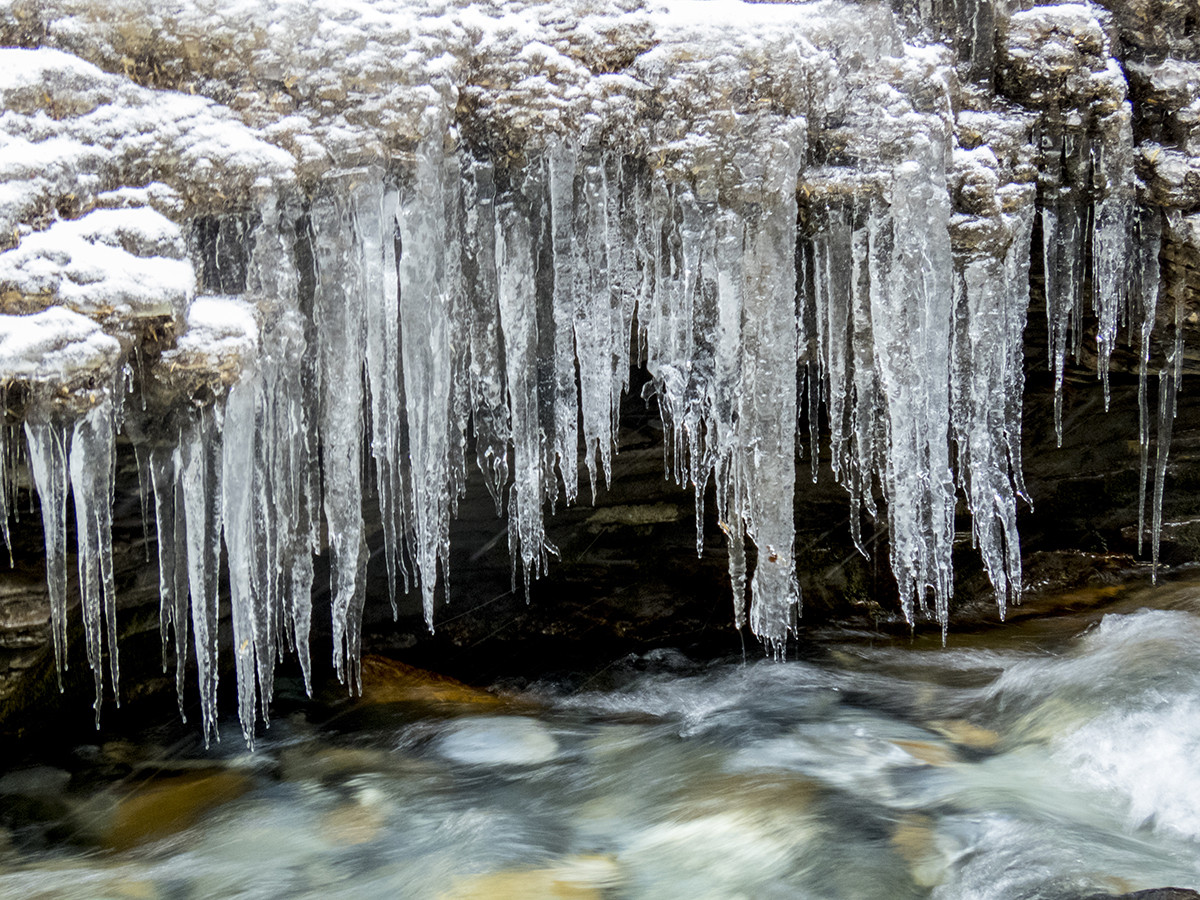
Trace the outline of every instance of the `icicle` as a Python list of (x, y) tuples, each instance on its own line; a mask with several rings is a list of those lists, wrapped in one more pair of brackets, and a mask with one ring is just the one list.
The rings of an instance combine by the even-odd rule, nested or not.
[[(1043, 135), (1044, 165), (1043, 180), (1047, 183), (1042, 202), (1042, 215), (1044, 284), (1050, 345), (1050, 365), (1055, 379), (1054, 412), (1057, 446), (1062, 444), (1062, 390), (1069, 335), (1079, 335), (1082, 294), (1085, 221), (1088, 212), (1079, 191), (1073, 188), (1072, 178), (1080, 167), (1077, 158), (1088, 146), (1086, 140), (1078, 134), (1063, 131), (1061, 125), (1053, 122), (1049, 131)], [(1077, 338), (1070, 344), (1078, 357)]]
[(597, 490), (597, 458), (607, 487), (611, 480), (611, 461), (614, 438), (613, 428), (615, 343), (620, 341), (621, 309), (610, 284), (609, 258), (614, 242), (609, 233), (608, 210), (609, 196), (604, 154), (593, 151), (583, 154), (579, 175), (573, 237), (579, 265), (574, 301), (574, 320), (575, 354), (579, 365), (580, 401), (585, 458), (594, 502)]
[(253, 402), (239, 400), (238, 417), (252, 412), (251, 426), (255, 433), (253, 457), (250, 461), (251, 479), (251, 526), (252, 556), (256, 563), (252, 571), (251, 586), (255, 672), (257, 678), (259, 704), (264, 725), (270, 726), (269, 709), (274, 687), (274, 668), (280, 649), (283, 614), (279, 563), (281, 542), (286, 541), (292, 524), (278, 521), (275, 516), (274, 488), (282, 474), (273, 466), (277, 436), (269, 401), (266, 374), (261, 369), (250, 373), (243, 372), (242, 379), (234, 388), (239, 391), (253, 392)]
[(1094, 152), (1094, 177), (1103, 193), (1094, 206), (1092, 269), (1093, 308), (1098, 320), (1097, 333), (1098, 373), (1103, 383), (1105, 411), (1110, 403), (1109, 370), (1111, 354), (1116, 342), (1118, 319), (1126, 304), (1127, 278), (1134, 185), (1133, 144), (1130, 107), (1126, 104), (1110, 116), (1104, 130), (1116, 131), (1117, 139), (1097, 143)]
[(519, 192), (522, 185), (517, 184), (497, 202), (496, 252), (500, 316), (503, 337), (514, 452), (513, 483), (510, 489), (509, 518), (509, 547), (514, 569), (514, 589), (518, 564), (523, 572), (527, 599), (531, 579), (541, 574), (549, 547), (545, 538), (542, 510), (543, 486), (543, 434), (538, 417), (537, 348), (538, 333), (534, 302), (535, 284), (533, 245), (527, 199)]
[(746, 597), (747, 579), (743, 524), (739, 518), (723, 526), (727, 538), (728, 548), (728, 567), (731, 581), (735, 627), (741, 632), (746, 626)]
[[(814, 242), (806, 232), (798, 229), (797, 262), (798, 269), (797, 288), (797, 358), (801, 366), (804, 388), (802, 413), (808, 419), (810, 474), (812, 483), (816, 484), (819, 476), (819, 408), (822, 397), (820, 338), (817, 316), (817, 280)], [(806, 214), (806, 225), (811, 229), (813, 222), (813, 213), (811, 209)], [(798, 419), (798, 432), (804, 424)]]
[(1129, 293), (1131, 328), (1136, 322), (1139, 336), (1139, 385), (1138, 389), (1140, 465), (1137, 542), (1138, 553), (1141, 554), (1145, 527), (1146, 488), (1149, 470), (1150, 430), (1150, 409), (1147, 397), (1147, 383), (1151, 336), (1156, 319), (1159, 288), (1159, 265), (1158, 260), (1161, 244), (1161, 215), (1157, 210), (1142, 208), (1135, 224), (1137, 231), (1134, 275)]
[(503, 513), (503, 492), (508, 480), (508, 442), (510, 432), (505, 401), (497, 300), (495, 246), (496, 225), (494, 172), (491, 162), (469, 159), (464, 162), (463, 195), (464, 220), (463, 229), (463, 269), (471, 312), (470, 333), (470, 370), (472, 421), (476, 445), (477, 462), (496, 506), (498, 516)]
[(399, 262), (401, 337), (401, 354), (411, 468), (411, 494), (414, 561), (421, 588), (426, 624), (433, 628), (434, 596), (440, 567), (444, 576), (449, 551), (450, 485), (450, 434), (453, 367), (451, 289), (447, 282), (446, 253), (458, 246), (447, 238), (443, 181), (446, 170), (441, 135), (423, 141), (417, 148), (415, 168), (400, 203), (400, 240), (402, 251)]
[(114, 696), (119, 704), (119, 672), (115, 591), (112, 566), (111, 525), (115, 440), (112, 401), (106, 393), (103, 400), (75, 423), (69, 450), (70, 478), (75, 507), (81, 592), (88, 660), (95, 677), (95, 711), (97, 729), (99, 725), (102, 686), (102, 652), (101, 615), (107, 627), (108, 649)]
[(799, 165), (785, 154), (783, 159), (767, 159), (766, 164), (781, 166), (786, 188), (754, 214), (747, 216), (744, 264), (743, 370), (739, 404), (739, 464), (746, 481), (746, 525), (758, 551), (751, 587), (750, 627), (771, 653), (782, 656), (799, 603), (794, 556), (794, 522), (797, 402), (794, 321), (796, 279), (794, 261), (796, 211), (793, 175)]
[(136, 443), (133, 447), (138, 478), (139, 510), (141, 516), (142, 530), (145, 557), (147, 562), (150, 560), (149, 551), (150, 538), (149, 519), (150, 497), (152, 493), (150, 485), (149, 461), (145, 450)]
[(741, 467), (735, 464), (738, 447), (739, 382), (742, 362), (744, 289), (742, 265), (745, 237), (743, 219), (736, 213), (728, 209), (719, 211), (715, 225), (716, 239), (714, 260), (717, 287), (716, 336), (714, 351), (715, 382), (708, 440), (713, 449), (718, 517), (728, 542), (728, 565), (732, 588), (735, 625), (741, 631), (746, 625), (746, 565), (744, 545), (744, 487)]
[[(191, 615), (199, 682), (202, 726), (207, 747), (212, 737), (218, 737), (216, 697), (219, 677), (218, 654), (219, 597), (218, 586), (221, 535), (223, 410), (219, 404), (213, 407), (197, 409), (183, 428), (175, 462), (181, 488), (186, 526), (188, 580), (191, 599)], [(179, 609), (176, 605), (176, 640), (180, 638)]]
[(673, 398), (668, 409), (673, 419), (673, 428), (686, 459), (687, 476), (694, 489), (697, 556), (703, 553), (704, 500), (711, 473), (718, 461), (718, 434), (729, 429), (729, 420), (719, 421), (717, 407), (717, 356), (722, 324), (719, 294), (719, 277), (716, 263), (718, 212), (716, 185), (707, 182), (680, 193), (681, 230), (684, 288), (692, 309), (692, 333), (694, 344), (686, 365), (687, 379), (681, 397)]
[(299, 310), (299, 276), (292, 256), (297, 237), (293, 224), (300, 212), (275, 195), (267, 195), (260, 206), (261, 223), (253, 235), (248, 287), (269, 311), (260, 347), (257, 373), (249, 378), (255, 387), (255, 437), (252, 467), (254, 546), (261, 562), (254, 574), (255, 657), (261, 708), (265, 722), (273, 690), (275, 657), (281, 657), (285, 647), (296, 650), (307, 690), (311, 693), (311, 663), (308, 643), (311, 619), (312, 556), (320, 548), (316, 507), (319, 500), (314, 432), (319, 404), (310, 393), (319, 379), (316, 343), (305, 339), (305, 318)]
[(314, 540), (309, 510), (307, 467), (316, 465), (308, 443), (309, 411), (304, 394), (306, 346), (302, 316), (294, 310), (284, 310), (265, 334), (259, 361), (257, 412), (258, 422), (254, 458), (255, 520), (262, 532), (256, 539), (261, 542), (263, 564), (258, 588), (266, 599), (258, 614), (264, 623), (259, 630), (265, 638), (256, 654), (262, 700), (269, 700), (273, 678), (272, 659), (287, 647), (296, 649), (307, 688), (311, 692), (311, 668), (308, 641), (311, 618)]
[[(849, 458), (847, 426), (852, 400), (849, 375), (851, 362), (849, 341), (854, 274), (856, 262), (853, 252), (857, 248), (853, 228), (853, 210), (841, 204), (828, 207), (825, 225), (814, 246), (815, 282), (817, 286), (817, 336), (820, 363), (826, 386), (825, 394), (830, 428), (831, 465), (836, 479), (849, 486)], [(856, 505), (852, 488), (852, 506)]]
[(953, 336), (952, 421), (958, 454), (958, 476), (971, 509), (973, 539), (995, 591), (1001, 619), (1005, 617), (1009, 602), (1019, 603), (1021, 595), (1021, 563), (1016, 516), (1016, 492), (1021, 482), (1019, 469), (1020, 407), (1010, 397), (1022, 395), (1023, 379), (1021, 353), (1013, 354), (1012, 341), (1019, 347), (1028, 305), (1028, 280), (1018, 280), (1026, 274), (1033, 209), (1032, 197), (1028, 197), (1015, 213), (997, 221), (998, 243), (957, 262), (959, 270), (955, 282), (955, 328)]
[[(1159, 561), (1165, 482), (1174, 419), (1177, 413), (1177, 397), (1182, 385), (1183, 363), (1183, 330), (1186, 317), (1186, 282), (1184, 277), (1177, 274), (1168, 291), (1174, 301), (1174, 341), (1165, 365), (1159, 374), (1159, 407), (1154, 490), (1152, 504), (1152, 528), (1151, 539), (1152, 561), (1152, 580), (1156, 581)], [(1171, 214), (1169, 220), (1173, 230), (1179, 228), (1178, 214)]]
[[(464, 280), (463, 263), (460, 243), (464, 220), (461, 171), (461, 164), (456, 154), (443, 154), (439, 175), (443, 197), (443, 242), (440, 248), (440, 267), (449, 331), (448, 340), (450, 351), (450, 394), (447, 427), (448, 508), (450, 517), (458, 516), (458, 503), (466, 494), (467, 470), (467, 435), (471, 416), (470, 361), (470, 302)], [(443, 581), (445, 596), (450, 597), (450, 570), (444, 564)], [(447, 551), (448, 555), (448, 525), (447, 521)]]
[(1156, 440), (1157, 450), (1153, 494), (1151, 542), (1152, 564), (1152, 582), (1156, 582), (1158, 573), (1162, 518), (1162, 509), (1166, 472), (1173, 427), (1172, 407), (1175, 401), (1175, 382), (1171, 369), (1173, 360), (1168, 360), (1168, 364), (1159, 372), (1159, 398), (1158, 427)]
[[(693, 288), (698, 265), (698, 236), (694, 234), (685, 239), (685, 215), (695, 232), (694, 198), (688, 185), (677, 185), (673, 190), (657, 178), (652, 187), (648, 240), (655, 245), (654, 267), (655, 273), (651, 294), (639, 309), (639, 318), (644, 319), (647, 353), (647, 369), (652, 376), (664, 427), (664, 465), (667, 477), (682, 485), (687, 474), (688, 392), (694, 353), (693, 310), (689, 289), (687, 252), (692, 254)], [(693, 211), (685, 214), (685, 206)]]
[[(225, 408), (221, 487), (222, 505), (222, 526), (227, 553), (240, 724), (247, 744), (252, 750), (256, 715), (258, 658), (268, 637), (261, 632), (265, 622), (256, 609), (267, 602), (259, 580), (267, 565), (260, 542), (265, 535), (267, 523), (257, 516), (264, 510), (256, 495), (261, 489), (255, 463), (256, 434), (260, 429), (256, 406), (260, 378), (244, 376), (230, 391)], [(273, 655), (267, 654), (267, 664), (274, 665)]]
[[(1011, 215), (1012, 240), (1005, 258), (1004, 280), (1009, 295), (1005, 301), (1007, 331), (1003, 342), (1007, 352), (1003, 379), (1004, 413), (1003, 417), (1009, 470), (1015, 494), (1032, 508), (1032, 502), (1025, 488), (1021, 440), (1025, 381), (1024, 366), (1025, 329), (1029, 304), (1032, 232), (1035, 213), (1035, 189), (1030, 186), (1014, 186), (1010, 191), (1018, 197), (1014, 203), (1018, 211)], [(1015, 544), (1009, 547), (1010, 554), (1015, 554), (1019, 565), (1020, 547)], [(1013, 592), (1020, 603), (1020, 590)]]
[[(865, 211), (871, 204), (859, 202), (831, 205), (826, 211), (826, 225), (813, 242), (813, 272), (815, 341), (817, 350), (817, 371), (824, 374), (823, 389), (830, 422), (831, 465), (836, 478), (849, 490), (851, 501), (850, 528), (853, 541), (864, 557), (868, 554), (861, 533), (861, 511), (876, 512), (872, 488), (872, 474), (877, 464), (876, 434), (882, 414), (878, 407), (878, 385), (875, 371), (870, 303), (871, 277), (869, 263), (870, 217)], [(809, 415), (815, 428), (815, 407)]]
[(363, 208), (357, 220), (363, 247), (366, 312), (366, 358), (371, 410), (371, 448), (376, 470), (378, 498), (383, 529), (389, 595), (394, 617), (398, 614), (396, 590), (403, 564), (404, 516), (404, 490), (400, 425), (403, 414), (400, 387), (399, 287), (397, 282), (395, 237), (399, 197), (395, 187), (386, 186), (379, 196), (379, 209)]
[(67, 627), (66, 617), (67, 605), (67, 496), (70, 487), (68, 461), (70, 454), (71, 432), (58, 423), (36, 423), (25, 421), (30, 473), (41, 503), (43, 529), (45, 541), (47, 582), (51, 613), (51, 626), (59, 688), (63, 690), (62, 673), (67, 667), (66, 649)]
[(362, 241), (362, 228), (378, 214), (378, 203), (364, 186), (357, 188), (347, 202), (339, 195), (323, 195), (313, 204), (312, 216), (315, 238), (317, 280), (314, 301), (314, 319), (319, 337), (322, 395), (320, 409), (320, 427), (324, 481), (324, 506), (331, 560), (333, 663), (339, 679), (354, 693), (359, 689), (359, 649), (361, 616), (365, 594), (366, 545), (362, 517), (363, 382), (366, 302), (363, 292), (362, 256), (355, 240)]
[(871, 311), (881, 395), (887, 398), (886, 426), (889, 450), (882, 480), (887, 501), (892, 570), (899, 584), (904, 614), (912, 622), (915, 600), (924, 607), (929, 589), (933, 592), (935, 616), (945, 629), (952, 587), (951, 558), (955, 496), (949, 461), (949, 353), (952, 312), (952, 266), (948, 232), (949, 203), (943, 179), (945, 169), (940, 142), (928, 138), (915, 148), (914, 160), (897, 165), (889, 193), (890, 209), (872, 215), (871, 252)]
[(608, 213), (608, 265), (612, 311), (611, 322), (613, 330), (611, 341), (613, 384), (611, 391), (611, 430), (614, 454), (619, 423), (621, 398), (630, 388), (630, 353), (636, 304), (642, 288), (638, 257), (638, 243), (640, 206), (643, 184), (634, 165), (617, 154), (607, 154)]
[(182, 479), (177, 470), (178, 450), (171, 446), (154, 446), (148, 452), (148, 461), (154, 497), (157, 531), (160, 601), (160, 636), (163, 647), (163, 671), (168, 670), (168, 628), (173, 629), (177, 696), (181, 718), (186, 721), (184, 702), (185, 693), (184, 678), (186, 670), (189, 596), (187, 554), (187, 531)]
[[(576, 385), (576, 358), (585, 367), (595, 368), (594, 358), (584, 348), (576, 349), (576, 310), (592, 300), (587, 269), (586, 220), (578, 225), (579, 210), (575, 188), (580, 156), (573, 144), (556, 142), (548, 150), (546, 160), (554, 281), (550, 319), (542, 327), (550, 332), (539, 339), (552, 341), (554, 383), (552, 399), (553, 449), (563, 484), (565, 501), (570, 504), (576, 500), (578, 489), (579, 398)], [(587, 452), (587, 464), (594, 477), (592, 457)], [(555, 492), (552, 479), (547, 488), (552, 500)], [(595, 480), (593, 476), (593, 499), (595, 495)]]
[(8, 555), (10, 568), (14, 566), (9, 520), (15, 494), (15, 490), (10, 475), (10, 455), (12, 451), (9, 447), (14, 438), (14, 429), (6, 423), (7, 413), (7, 388), (0, 385), (0, 537), (3, 541)]
[(736, 208), (719, 209), (717, 184), (698, 174), (696, 184), (653, 183), (645, 237), (647, 269), (654, 273), (653, 290), (638, 306), (646, 357), (663, 420), (668, 477), (691, 480), (700, 506), (706, 481), (715, 472), (718, 517), (729, 543), (735, 621), (740, 629), (746, 624), (744, 536), (749, 535), (757, 550), (757, 563), (751, 580), (750, 627), (774, 655), (782, 655), (800, 602), (794, 560), (794, 503), (797, 403), (796, 224), (795, 177), (803, 144), (802, 132), (788, 130), (786, 136), (770, 134), (757, 154), (736, 158), (754, 202), (740, 202)]

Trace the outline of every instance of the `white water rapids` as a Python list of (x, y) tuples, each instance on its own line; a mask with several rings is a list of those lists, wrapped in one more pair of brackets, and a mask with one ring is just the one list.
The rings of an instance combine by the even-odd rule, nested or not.
[[(933, 900), (1073, 900), (1161, 887), (1200, 888), (1200, 675), (1200, 603), (1195, 581), (1127, 592), (1108, 615), (1025, 620), (999, 632), (917, 644), (841, 631), (814, 637), (805, 660), (701, 662), (667, 650), (622, 659), (599, 671), (504, 681), (491, 694), (460, 686), (404, 695), (405, 675), (371, 666), (363, 700), (325, 707), (289, 702), (253, 755), (242, 752), (232, 716), (218, 725), (231, 739), (208, 751), (185, 725), (163, 735), (52, 750), (0, 774), (5, 843), (0, 848), (0, 898), (168, 897), (177, 896), (481, 898), (520, 897), (697, 898), (929, 898)], [(303, 684), (290, 675), (284, 694), (299, 699)]]

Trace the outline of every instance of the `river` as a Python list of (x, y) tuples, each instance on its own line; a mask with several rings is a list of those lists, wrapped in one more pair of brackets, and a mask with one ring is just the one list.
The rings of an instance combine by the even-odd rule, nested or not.
[(221, 718), (221, 741), (206, 751), (196, 734), (167, 741), (169, 730), (65, 748), (50, 760), (20, 759), (1, 775), (0, 898), (118, 898), (509, 898), (932, 898), (984, 900), (1078, 898), (1161, 887), (1200, 888), (1200, 578), (1123, 590), (1099, 612), (1032, 619), (978, 634), (950, 634), (949, 644), (832, 629), (811, 636), (798, 660), (696, 660), (670, 649), (623, 658), (598, 671), (537, 676), (476, 689), (371, 662), (365, 698), (328, 705), (296, 703), (276, 719), (253, 753), (246, 752), (232, 714)]

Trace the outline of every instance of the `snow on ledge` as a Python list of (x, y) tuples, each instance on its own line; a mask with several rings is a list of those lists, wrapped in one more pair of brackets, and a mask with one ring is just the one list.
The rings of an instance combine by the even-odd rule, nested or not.
[(103, 332), (99, 325), (87, 317), (60, 307), (51, 308), (31, 315), (0, 315), (0, 370), (8, 381), (24, 381), (36, 384), (61, 385), (84, 375), (111, 377), (121, 357), (121, 346), (117, 339)]
[(28, 235), (15, 249), (0, 253), (0, 313), (59, 304), (104, 322), (120, 325), (142, 318), (168, 316), (180, 320), (194, 292), (195, 275), (191, 263), (187, 260), (180, 228), (150, 207), (122, 209), (98, 209), (79, 219), (58, 222), (45, 230)]
[(162, 362), (170, 367), (184, 367), (212, 372), (237, 373), (255, 360), (259, 341), (259, 326), (255, 307), (238, 297), (226, 295), (201, 295), (194, 299), (187, 312), (187, 328), (177, 339), (175, 347), (163, 353)]

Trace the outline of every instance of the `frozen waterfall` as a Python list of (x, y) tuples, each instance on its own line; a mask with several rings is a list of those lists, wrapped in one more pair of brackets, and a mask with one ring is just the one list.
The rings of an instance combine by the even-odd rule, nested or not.
[[(356, 691), (368, 552), (363, 502), (378, 502), (393, 611), (398, 591), (419, 590), (430, 630), (451, 590), (449, 539), (471, 449), (507, 526), (514, 585), (525, 589), (554, 561), (543, 517), (578, 500), (581, 458), (592, 493), (613, 477), (619, 409), (634, 365), (644, 366), (665, 430), (667, 476), (695, 488), (698, 548), (710, 489), (728, 545), (734, 619), (782, 656), (801, 606), (795, 557), (795, 482), (802, 453), (816, 461), (824, 416), (834, 474), (849, 494), (851, 536), (864, 553), (863, 514), (884, 521), (903, 613), (949, 623), (956, 505), (963, 502), (1001, 613), (1023, 593), (1016, 501), (1025, 496), (1020, 449), (1025, 327), (1035, 267), (1047, 310), (1059, 440), (1064, 360), (1081, 349), (1089, 290), (1103, 391), (1120, 321), (1137, 337), (1141, 370), (1143, 508), (1150, 462), (1150, 338), (1158, 303), (1158, 256), (1165, 214), (1139, 191), (1129, 105), (1095, 6), (1073, 5), (1014, 12), (1007, 25), (1005, 100), (959, 91), (959, 76), (992, 64), (990, 44), (962, 65), (945, 45), (912, 37), (886, 8), (825, 2), (780, 6), (674, 1), (654, 11), (635, 3), (570, 3), (568, 38), (539, 9), (378, 4), (328, 23), (326, 47), (301, 41), (282, 16), (246, 64), (281, 86), (271, 102), (288, 105), (289, 78), (321, 78), (298, 112), (274, 117), (251, 96), (241, 118), (212, 103), (175, 102), (57, 50), (7, 50), (0, 93), (45, 131), (25, 74), (34, 72), (59, 96), (98, 84), (54, 135), (75, 168), (131, 181), (133, 194), (97, 193), (95, 213), (24, 231), (0, 257), (2, 285), (45, 312), (3, 308), (0, 356), (5, 382), (22, 384), (27, 464), (42, 505), (55, 656), (66, 666), (67, 497), (73, 495), (87, 648), (99, 716), (105, 643), (115, 695), (118, 669), (110, 522), (117, 433), (124, 431), (144, 462), (156, 522), (164, 663), (173, 655), (181, 694), (191, 628), (207, 739), (216, 733), (218, 571), (227, 559), (240, 720), (247, 742), (270, 707), (275, 660), (294, 649), (308, 684), (313, 554), (330, 552), (334, 670)], [(1052, 33), (1083, 35), (1096, 44), (1076, 67), (1087, 83), (1052, 103), (1024, 88), (1040, 58), (1022, 51)], [(188, 158), (164, 150), (148, 157), (154, 190), (127, 174), (135, 151), (92, 122), (106, 108), (121, 127), (161, 141), (207, 141), (208, 187)], [(1150, 532), (1155, 548), (1183, 346), (1176, 344), (1162, 372)], [(6, 527), (20, 449), (16, 428), (0, 429), (0, 518)], [(68, 49), (104, 62), (105, 23), (83, 27)], [(224, 179), (241, 200), (234, 213), (214, 211), (205, 193)], [(211, 14), (189, 8), (170, 14), (181, 35)], [(36, 198), (0, 210), (29, 223)], [(146, 356), (154, 328), (178, 334)], [(234, 29), (232, 5), (208, 25)], [(361, 79), (335, 57), (357, 52)]]

